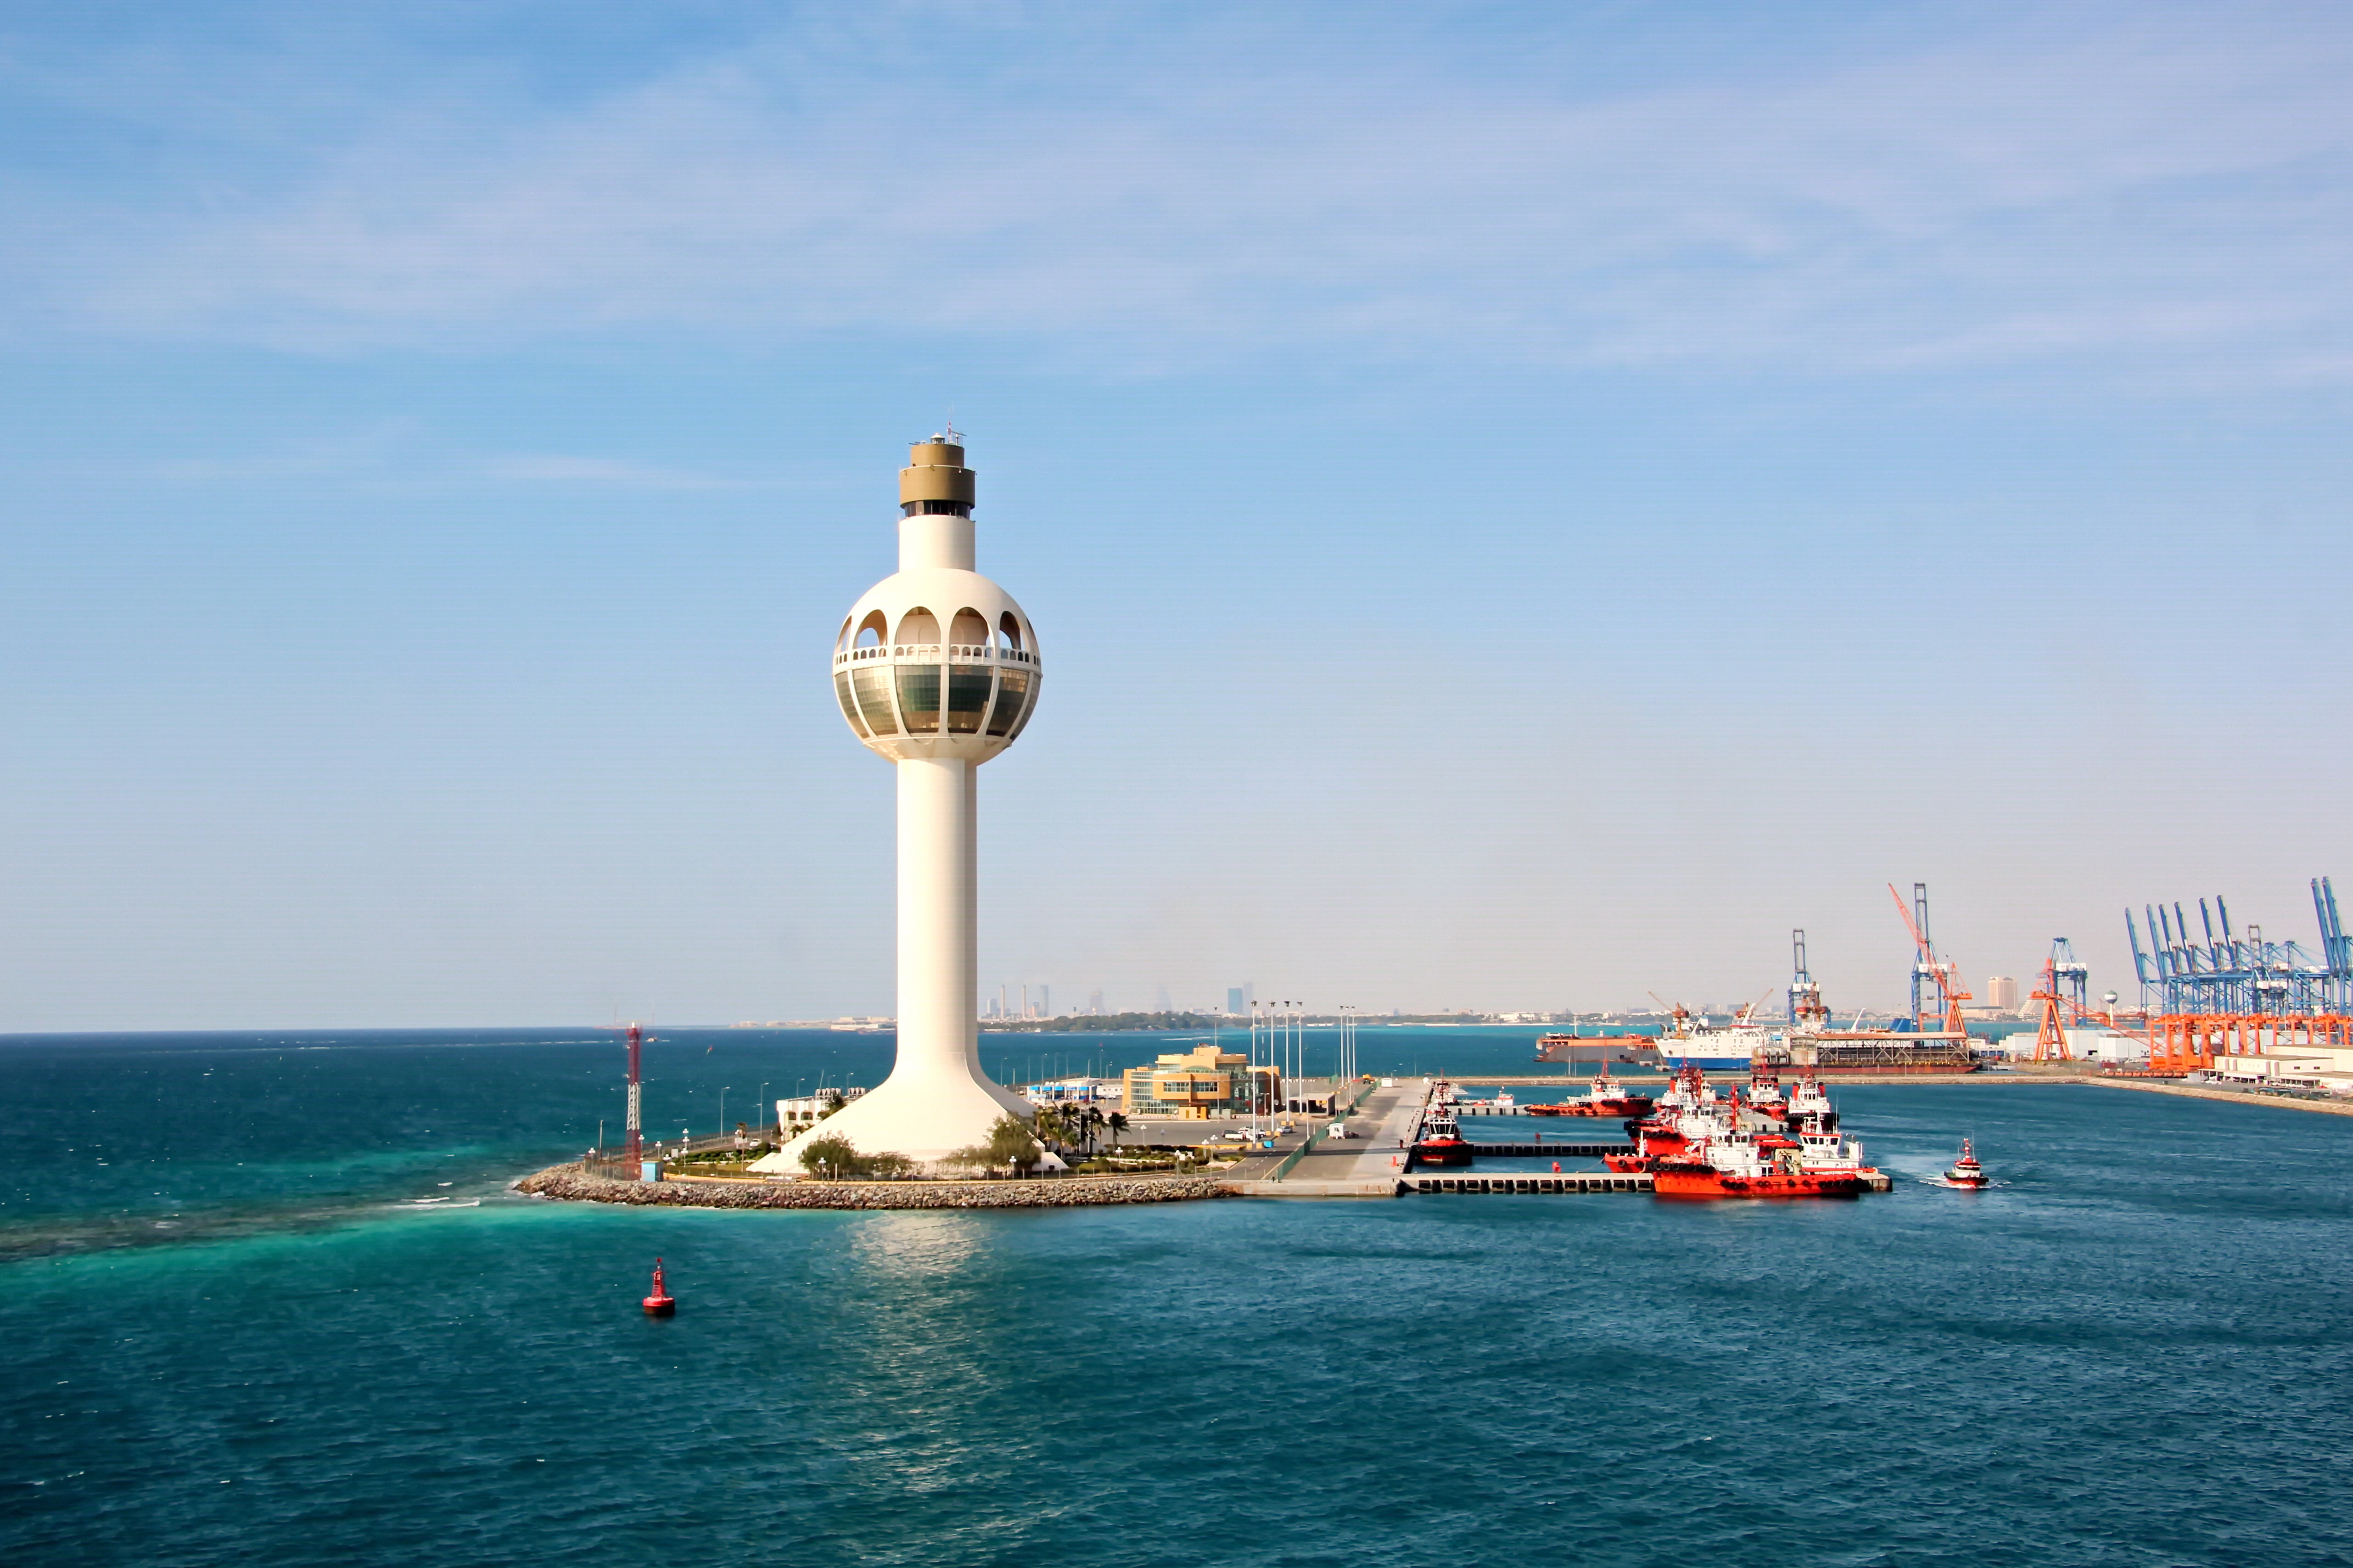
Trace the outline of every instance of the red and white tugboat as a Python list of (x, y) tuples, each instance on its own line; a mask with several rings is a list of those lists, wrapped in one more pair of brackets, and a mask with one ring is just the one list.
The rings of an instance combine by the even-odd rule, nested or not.
[(1472, 1159), (1472, 1146), (1461, 1137), (1458, 1122), (1449, 1104), (1434, 1104), (1423, 1119), (1420, 1133), (1411, 1147), (1413, 1163), (1436, 1168), (1457, 1168), (1471, 1165)]
[(1609, 1153), (1602, 1156), (1605, 1167), (1613, 1173), (1637, 1173), (1650, 1171), (1656, 1163), (1656, 1157), (1650, 1149), (1646, 1135), (1637, 1132), (1635, 1151), (1630, 1153)]
[(1653, 1194), (1665, 1197), (1745, 1198), (1852, 1197), (1863, 1191), (1863, 1179), (1852, 1173), (1805, 1170), (1799, 1142), (1777, 1133), (1756, 1135), (1735, 1132), (1699, 1140), (1680, 1152), (1660, 1157), (1652, 1168)]
[(1539, 1116), (1640, 1118), (1651, 1112), (1656, 1102), (1651, 1097), (1627, 1092), (1609, 1073), (1606, 1067), (1596, 1074), (1584, 1095), (1557, 1104), (1533, 1104), (1525, 1108), (1525, 1114)]
[(1794, 1126), (1807, 1118), (1816, 1118), (1823, 1131), (1837, 1125), (1837, 1114), (1829, 1096), (1818, 1079), (1809, 1071), (1788, 1093), (1784, 1111), (1785, 1120)]
[(1730, 1131), (1737, 1126), (1737, 1110), (1726, 1104), (1696, 1067), (1679, 1068), (1672, 1086), (1648, 1119), (1629, 1120), (1626, 1131), (1646, 1144), (1651, 1153), (1664, 1155), (1719, 1131)]
[(1810, 1115), (1796, 1134), (1801, 1169), (1810, 1173), (1853, 1175), (1866, 1191), (1889, 1191), (1893, 1184), (1884, 1174), (1866, 1163), (1861, 1140), (1846, 1138), (1821, 1124), (1819, 1115)]
[(1788, 1098), (1776, 1074), (1768, 1067), (1754, 1066), (1752, 1071), (1746, 1103), (1752, 1111), (1778, 1121), (1788, 1122), (1790, 1114)]
[(1945, 1174), (1942, 1184), (1954, 1188), (1967, 1190), (1981, 1190), (1990, 1184), (1989, 1179), (1980, 1163), (1974, 1156), (1971, 1140), (1965, 1138), (1962, 1143), (1960, 1155)]

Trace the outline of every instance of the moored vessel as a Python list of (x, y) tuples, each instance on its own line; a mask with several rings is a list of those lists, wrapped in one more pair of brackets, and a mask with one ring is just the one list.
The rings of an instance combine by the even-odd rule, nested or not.
[(1651, 1113), (1656, 1103), (1652, 1097), (1627, 1091), (1604, 1069), (1596, 1074), (1583, 1095), (1556, 1104), (1533, 1104), (1525, 1108), (1525, 1114), (1536, 1116), (1599, 1117), (1640, 1117)]
[(1704, 1139), (1677, 1152), (1661, 1157), (1652, 1167), (1653, 1193), (1665, 1197), (1746, 1198), (1854, 1197), (1863, 1190), (1863, 1178), (1851, 1171), (1808, 1170), (1799, 1141), (1770, 1132), (1760, 1136), (1736, 1134)]
[(1647, 1118), (1630, 1119), (1626, 1123), (1627, 1133), (1645, 1142), (1653, 1154), (1665, 1154), (1717, 1131), (1732, 1131), (1737, 1123), (1737, 1110), (1725, 1103), (1700, 1068), (1687, 1065), (1679, 1068), (1670, 1088)]
[(1411, 1148), (1413, 1163), (1425, 1166), (1450, 1168), (1467, 1166), (1472, 1163), (1472, 1155), (1470, 1144), (1461, 1138), (1457, 1120), (1449, 1108), (1433, 1104), (1432, 1110), (1424, 1117), (1420, 1131)]

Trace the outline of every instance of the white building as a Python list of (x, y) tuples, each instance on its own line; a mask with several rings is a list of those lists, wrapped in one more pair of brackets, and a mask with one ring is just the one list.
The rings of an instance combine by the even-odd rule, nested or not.
[[(982, 1141), (1001, 1114), (1029, 1115), (1023, 1098), (988, 1079), (977, 1055), (976, 768), (1011, 744), (1036, 709), (1041, 669), (1034, 631), (1016, 601), (976, 570), (974, 471), (965, 467), (962, 437), (952, 430), (914, 445), (900, 479), (899, 569), (859, 599), (839, 627), (831, 662), (835, 693), (845, 721), (860, 742), (894, 765), (897, 797), (897, 1040), (893, 1071), (884, 1082), (821, 1123), (825, 1134), (849, 1138), (860, 1152), (931, 1160)], [(806, 1131), (754, 1169), (797, 1173)]]
[(2005, 1011), (2013, 1011), (2018, 1007), (2020, 1000), (2019, 983), (2015, 977), (1989, 975), (1986, 980), (1985, 1007)]

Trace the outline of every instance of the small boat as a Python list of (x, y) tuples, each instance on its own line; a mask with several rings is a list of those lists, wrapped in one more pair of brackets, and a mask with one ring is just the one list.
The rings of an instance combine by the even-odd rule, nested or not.
[(1687, 1067), (1679, 1070), (1671, 1088), (1647, 1118), (1630, 1118), (1624, 1123), (1629, 1135), (1646, 1142), (1653, 1153), (1666, 1154), (1715, 1132), (1728, 1133), (1737, 1129), (1737, 1110), (1726, 1104), (1715, 1089), (1707, 1084), (1702, 1069)]
[(1887, 1191), (1890, 1184), (1881, 1172), (1866, 1163), (1861, 1140), (1849, 1138), (1823, 1124), (1820, 1113), (1810, 1113), (1795, 1132), (1801, 1169), (1807, 1172), (1854, 1175), (1869, 1190)]
[(1942, 1184), (1949, 1187), (1967, 1190), (1980, 1190), (1990, 1184), (1989, 1179), (1979, 1163), (1974, 1156), (1971, 1140), (1965, 1138), (1962, 1143), (1960, 1155), (1945, 1174)]
[(1626, 1092), (1605, 1068), (1596, 1074), (1583, 1096), (1556, 1104), (1526, 1106), (1526, 1115), (1552, 1116), (1622, 1118), (1648, 1116), (1656, 1103), (1651, 1097)]
[(1412, 1162), (1425, 1167), (1455, 1168), (1471, 1165), (1472, 1159), (1472, 1146), (1461, 1137), (1457, 1120), (1449, 1110), (1435, 1107), (1424, 1119), (1420, 1132), (1412, 1145)]
[(1605, 1168), (1618, 1173), (1638, 1173), (1649, 1172), (1656, 1163), (1656, 1157), (1650, 1149), (1646, 1135), (1638, 1133), (1635, 1152), (1631, 1153), (1609, 1153), (1602, 1156)]
[(1818, 1079), (1809, 1073), (1800, 1079), (1788, 1093), (1782, 1110), (1782, 1119), (1792, 1124), (1809, 1117), (1817, 1119), (1819, 1126), (1825, 1131), (1837, 1126), (1837, 1114), (1829, 1096)]

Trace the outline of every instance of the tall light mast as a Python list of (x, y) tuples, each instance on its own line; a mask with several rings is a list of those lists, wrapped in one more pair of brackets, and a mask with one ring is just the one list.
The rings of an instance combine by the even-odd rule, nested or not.
[(626, 1142), (626, 1158), (633, 1166), (641, 1160), (641, 1061), (642, 1030), (638, 1024), (631, 1023), (627, 1031), (628, 1067)]

